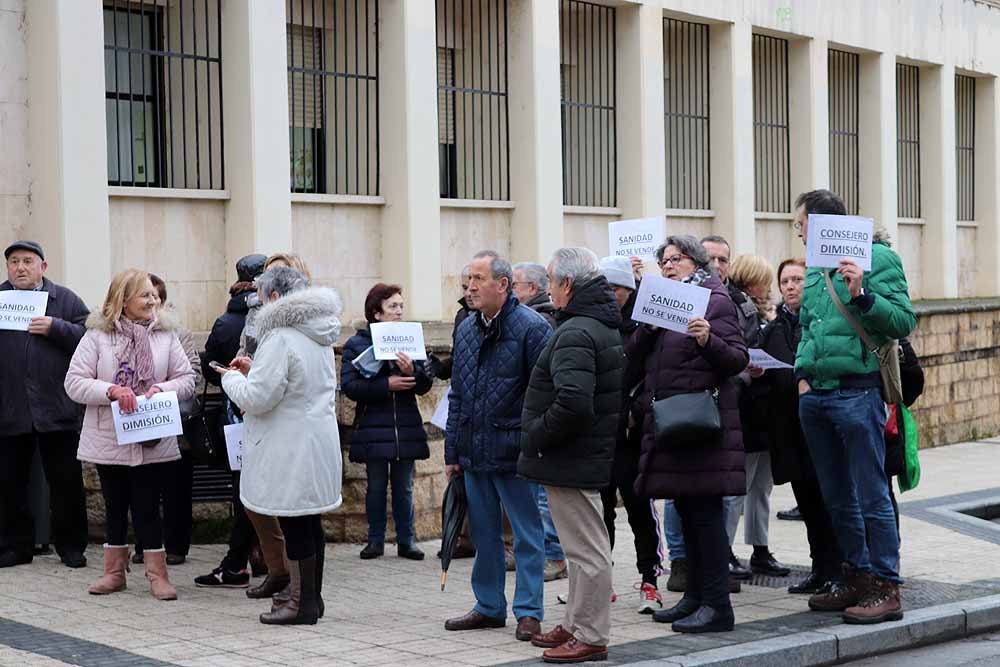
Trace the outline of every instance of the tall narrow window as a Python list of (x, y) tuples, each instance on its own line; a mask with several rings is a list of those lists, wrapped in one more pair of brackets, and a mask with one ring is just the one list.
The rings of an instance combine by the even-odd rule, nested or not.
[(437, 90), (438, 94), (440, 194), (442, 198), (509, 200), (509, 141), (507, 31), (507, 0), (436, 0), (438, 63)]
[(617, 169), (615, 101), (616, 89), (616, 9), (578, 0), (560, 0), (561, 97), (562, 117), (563, 201), (566, 205), (601, 207), (614, 207), (617, 200)]
[(859, 210), (860, 178), (859, 169), (859, 96), (860, 60), (858, 54), (831, 49), (828, 53), (828, 96), (829, 118), (830, 184), (832, 190), (841, 196), (849, 214), (857, 214)]
[(788, 40), (763, 35), (753, 34), (753, 64), (754, 144), (755, 168), (755, 207), (758, 212), (791, 212), (788, 78)]
[(664, 68), (664, 119), (666, 170), (666, 204), (668, 208), (691, 209), (710, 209), (709, 97), (709, 25), (666, 18), (663, 22)]
[(956, 155), (957, 191), (957, 219), (961, 221), (975, 221), (975, 128), (976, 78), (968, 76), (956, 75), (955, 80)]
[(897, 183), (897, 199), (898, 217), (903, 218), (919, 219), (922, 215), (921, 205), (920, 138), (919, 67), (897, 63), (896, 68)]

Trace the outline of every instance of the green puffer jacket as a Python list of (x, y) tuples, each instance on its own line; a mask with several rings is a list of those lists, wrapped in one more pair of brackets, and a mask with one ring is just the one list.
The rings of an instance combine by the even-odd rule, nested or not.
[[(796, 354), (795, 373), (797, 378), (806, 379), (813, 389), (826, 390), (838, 389), (846, 378), (875, 374), (879, 372), (877, 355), (869, 352), (848, 321), (841, 316), (827, 291), (822, 268), (810, 268), (807, 273), (802, 298), (801, 313), (802, 337)], [(865, 312), (850, 303), (851, 299), (846, 283), (829, 268), (836, 292), (849, 311), (854, 315), (877, 344), (908, 336), (916, 326), (916, 318), (909, 299), (907, 282), (899, 256), (885, 244), (875, 242), (872, 253), (872, 271), (865, 274), (863, 281), (864, 292), (875, 297), (871, 307)]]

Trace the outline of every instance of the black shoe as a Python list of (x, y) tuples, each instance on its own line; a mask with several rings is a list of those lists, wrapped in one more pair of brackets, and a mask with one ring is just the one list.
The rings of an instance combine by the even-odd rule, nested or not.
[(752, 555), (749, 562), (751, 571), (755, 574), (765, 575), (775, 577), (787, 577), (791, 572), (790, 568), (784, 566), (779, 563), (769, 551), (766, 555), (758, 557), (757, 554)]
[(752, 577), (750, 570), (743, 566), (731, 549), (729, 560), (729, 573), (731, 578), (743, 580), (748, 580)]
[(742, 589), (742, 585), (740, 580), (732, 576), (728, 577), (728, 592), (732, 594), (740, 593)]
[(366, 546), (360, 553), (360, 558), (366, 560), (381, 557), (384, 553), (384, 544), (380, 542), (369, 542)]
[(789, 594), (813, 594), (817, 593), (827, 585), (828, 581), (823, 577), (812, 571), (806, 578), (797, 584), (794, 584), (788, 587)]
[(399, 557), (417, 561), (423, 560), (425, 556), (423, 552), (418, 548), (411, 544), (399, 544), (397, 547), (397, 553)]
[(70, 568), (76, 569), (86, 567), (87, 563), (87, 560), (83, 552), (73, 549), (66, 549), (60, 553), (60, 557), (63, 564)]
[(672, 623), (687, 617), (692, 614), (700, 608), (700, 602), (688, 597), (682, 597), (678, 603), (669, 609), (656, 610), (653, 614), (653, 621), (663, 623)]
[(212, 571), (210, 574), (198, 576), (193, 580), (197, 587), (240, 588), (245, 588), (249, 585), (250, 575), (245, 569), (238, 572), (229, 571), (221, 566)]
[(171, 566), (175, 566), (183, 564), (186, 562), (186, 555), (174, 554), (166, 554), (166, 563)]
[(30, 564), (33, 559), (33, 555), (31, 551), (24, 553), (16, 551), (13, 549), (8, 549), (0, 553), (0, 568), (5, 568), (25, 564)]
[(797, 506), (787, 510), (777, 512), (777, 518), (781, 520), (798, 521), (803, 521), (803, 518), (798, 507)]
[(144, 564), (144, 556), (142, 551), (136, 550), (132, 555), (130, 560), (134, 564)]
[(708, 606), (702, 605), (692, 614), (672, 624), (672, 631), (680, 633), (704, 633), (733, 631), (734, 626), (734, 615), (732, 609), (722, 611)]

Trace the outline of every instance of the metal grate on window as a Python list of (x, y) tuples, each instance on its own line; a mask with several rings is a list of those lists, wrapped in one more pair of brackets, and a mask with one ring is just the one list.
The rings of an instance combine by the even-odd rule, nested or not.
[(143, 0), (136, 2), (114, 0), (104, 5), (104, 29), (108, 184), (112, 185), (196, 189), (220, 189), (225, 187), (221, 53), (221, 0)]
[(286, 0), (290, 166), (290, 187), (293, 192), (375, 195), (379, 193), (379, 177), (378, 0)]
[(666, 178), (666, 206), (670, 208), (691, 209), (710, 209), (709, 92), (709, 25), (665, 18), (663, 22), (664, 66), (664, 86)]
[(896, 68), (897, 183), (897, 205), (899, 218), (921, 218), (920, 124), (919, 111), (919, 67), (897, 63)]
[(616, 98), (616, 9), (578, 0), (560, 0), (561, 106), (563, 181), (563, 201), (565, 205), (604, 207), (613, 207), (617, 203)]
[(507, 0), (436, 0), (436, 23), (438, 67), (437, 88), (439, 139), (439, 191), (442, 198), (501, 200), (509, 200), (509, 140), (507, 33)]
[(754, 126), (755, 185), (755, 209), (760, 212), (775, 212), (786, 213), (791, 211), (788, 75), (788, 40), (754, 33), (752, 47)]
[(957, 74), (955, 78), (956, 157), (957, 187), (957, 219), (961, 221), (975, 221), (975, 124), (976, 78)]
[(830, 184), (832, 190), (840, 195), (849, 214), (859, 213), (860, 185), (859, 160), (859, 97), (860, 59), (858, 54), (830, 49), (828, 53), (828, 98), (829, 120)]

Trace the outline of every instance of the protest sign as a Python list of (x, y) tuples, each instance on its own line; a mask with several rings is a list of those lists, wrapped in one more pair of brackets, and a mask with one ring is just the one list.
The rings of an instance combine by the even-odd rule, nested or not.
[(119, 404), (116, 400), (111, 405), (117, 441), (120, 446), (180, 435), (183, 431), (178, 401), (176, 392), (161, 392), (148, 399), (141, 395), (137, 397), (137, 406), (134, 412), (127, 414), (121, 413)]
[(0, 292), (0, 329), (26, 331), (32, 318), (45, 316), (48, 297), (48, 292), (29, 290), (5, 290)]
[(750, 365), (764, 370), (773, 369), (791, 369), (793, 366), (777, 359), (763, 350), (750, 347), (749, 352)]
[(232, 471), (238, 471), (242, 469), (243, 450), (244, 442), (244, 424), (242, 423), (224, 425), (224, 433), (230, 469)]
[(711, 293), (709, 289), (657, 276), (646, 276), (642, 281), (638, 292), (632, 317), (635, 321), (686, 334), (689, 320), (704, 317)]
[(647, 262), (655, 261), (655, 250), (665, 237), (665, 222), (663, 217), (646, 218), (620, 221), (609, 223), (608, 229), (609, 235), (609, 252), (611, 256), (628, 258), (634, 256), (639, 257)]
[(449, 403), (451, 390), (450, 386), (445, 396), (440, 400), (430, 421), (430, 423), (436, 426), (443, 431), (446, 430), (449, 411)]
[(404, 353), (414, 360), (423, 360), (427, 359), (423, 335), (422, 324), (415, 322), (378, 322), (370, 325), (376, 360), (395, 360), (397, 351)]
[(839, 268), (841, 259), (849, 259), (866, 272), (871, 271), (871, 260), (874, 224), (872, 219), (856, 216), (845, 216), (821, 214), (809, 214), (806, 252), (806, 263), (808, 267)]

